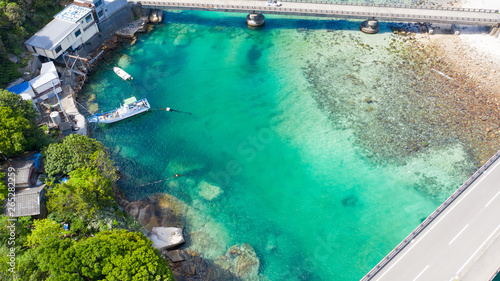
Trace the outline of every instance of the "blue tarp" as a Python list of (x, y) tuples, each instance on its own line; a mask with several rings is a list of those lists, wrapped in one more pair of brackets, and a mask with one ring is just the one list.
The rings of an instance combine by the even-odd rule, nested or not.
[(37, 170), (41, 169), (40, 168), (41, 154), (42, 153), (36, 153), (29, 157), (29, 160), (34, 160), (34, 164)]
[(11, 87), (7, 89), (8, 91), (16, 94), (20, 94), (26, 91), (30, 88), (30, 85), (28, 81), (24, 82), (15, 86)]

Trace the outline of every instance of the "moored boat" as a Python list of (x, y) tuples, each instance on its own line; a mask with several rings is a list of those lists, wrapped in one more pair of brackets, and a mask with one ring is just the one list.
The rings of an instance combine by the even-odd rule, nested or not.
[(120, 77), (124, 80), (125, 80), (125, 81), (129, 79), (133, 80), (133, 77), (122, 69), (118, 67), (113, 67), (113, 71)]
[(87, 120), (91, 123), (106, 123), (104, 124), (114, 123), (128, 118), (147, 111), (151, 108), (149, 103), (146, 98), (139, 100), (137, 100), (134, 96), (125, 100), (123, 105), (116, 109), (115, 110), (100, 114), (95, 114)]

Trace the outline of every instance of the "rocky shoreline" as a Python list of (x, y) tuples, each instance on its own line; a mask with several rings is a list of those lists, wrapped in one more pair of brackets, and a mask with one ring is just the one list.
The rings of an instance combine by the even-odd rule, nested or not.
[[(219, 257), (213, 260), (206, 259), (202, 253), (190, 249), (191, 240), (190, 238), (193, 233), (185, 234), (186, 236), (186, 243), (176, 249), (162, 251), (162, 255), (168, 262), (177, 281), (188, 280), (259, 280), (259, 270), (260, 262), (252, 246), (248, 244), (236, 245), (229, 248), (226, 254)], [(188, 222), (187, 214), (190, 207), (184, 202), (171, 195), (163, 193), (159, 194), (154, 194), (147, 198), (135, 201), (129, 201), (119, 187), (115, 186), (114, 189), (116, 201), (120, 207), (133, 217), (144, 227), (145, 234), (154, 227), (177, 227), (185, 229)]]

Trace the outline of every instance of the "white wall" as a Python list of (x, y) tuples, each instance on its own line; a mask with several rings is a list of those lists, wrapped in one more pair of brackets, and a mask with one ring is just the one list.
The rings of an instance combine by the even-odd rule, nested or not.
[[(79, 21), (78, 27), (71, 32), (58, 44), (54, 46), (52, 50), (47, 50), (35, 47), (34, 50), (35, 53), (48, 58), (55, 59), (71, 47), (75, 49), (91, 38), (94, 35), (99, 32), (96, 22), (91, 11), (90, 14), (92, 18), (88, 23), (85, 18), (88, 14)], [(75, 32), (79, 29), (81, 30), (81, 34), (77, 37), (75, 36)], [(55, 49), (59, 46), (61, 46), (62, 50), (56, 54)], [(30, 48), (32, 46), (27, 46), (28, 50), (33, 52)], [(84, 28), (88, 26), (90, 27), (84, 31)]]

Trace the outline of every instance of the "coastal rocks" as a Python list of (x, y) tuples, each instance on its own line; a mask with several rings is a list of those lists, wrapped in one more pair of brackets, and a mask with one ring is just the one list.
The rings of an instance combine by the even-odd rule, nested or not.
[(164, 13), (163, 10), (153, 9), (149, 17), (149, 21), (152, 23), (159, 23), (163, 22)]
[(188, 259), (188, 255), (186, 251), (182, 250), (171, 250), (173, 251), (168, 251), (167, 254), (168, 258), (173, 262), (177, 262), (184, 261)]
[(199, 183), (197, 187), (198, 189), (198, 194), (207, 200), (210, 201), (216, 198), (223, 192), (219, 186), (213, 185), (203, 180)]
[(153, 242), (152, 247), (156, 248), (161, 251), (167, 249), (175, 248), (177, 246), (184, 243), (184, 239), (181, 228), (173, 227), (153, 227), (151, 232), (146, 236)]
[(133, 217), (138, 220), (138, 222), (150, 231), (155, 227), (183, 226), (185, 222), (184, 214), (187, 212), (187, 205), (173, 196), (166, 194), (160, 194), (162, 195), (153, 196), (146, 200), (141, 200), (128, 203), (123, 200), (119, 201), (120, 205)]
[(147, 25), (148, 19), (146, 18), (142, 18), (140, 19), (135, 21), (126, 26), (119, 30), (115, 33), (118, 37), (129, 39), (134, 39), (135, 35), (135, 33), (140, 32), (146, 32), (147, 30)]
[(244, 280), (259, 280), (258, 272), (259, 270), (260, 262), (253, 248), (250, 244), (245, 243), (240, 246), (237, 245), (230, 247), (226, 254), (217, 258), (214, 263), (219, 266), (223, 269), (232, 273), (237, 278)]

